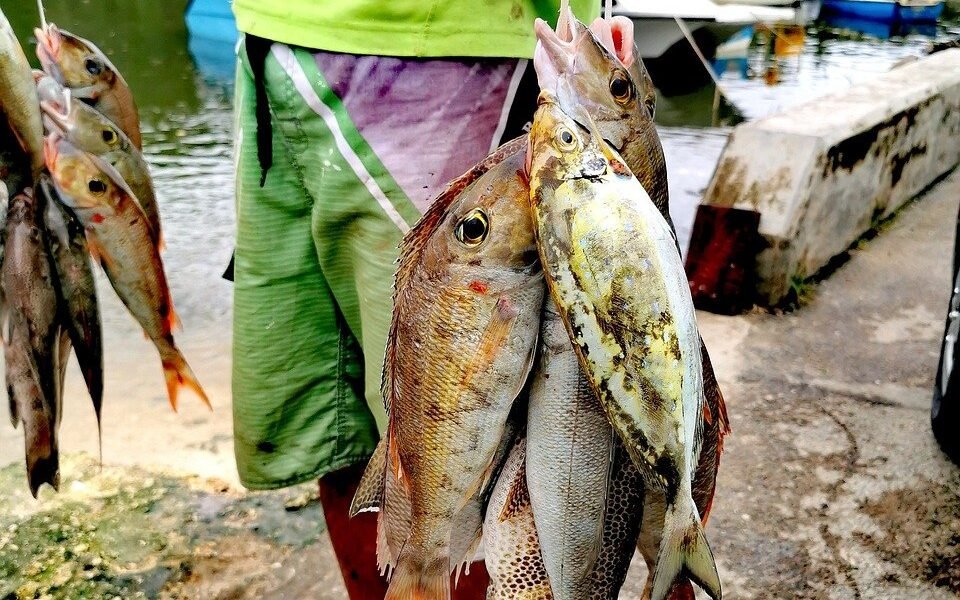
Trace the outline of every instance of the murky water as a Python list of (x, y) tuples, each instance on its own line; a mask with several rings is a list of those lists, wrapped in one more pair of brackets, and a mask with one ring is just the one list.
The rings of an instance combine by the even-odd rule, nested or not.
[[(193, 325), (228, 325), (231, 287), (219, 277), (230, 256), (234, 221), (231, 140), (232, 121), (229, 83), (221, 79), (223, 71), (198, 69), (188, 51), (188, 36), (182, 19), (186, 0), (47, 0), (47, 19), (95, 41), (124, 73), (139, 103), (144, 132), (144, 147), (154, 175), (168, 243), (166, 261), (179, 311)], [(822, 26), (810, 26), (798, 55), (776, 57), (762, 40), (750, 49), (747, 79), (731, 72), (722, 76), (722, 87), (729, 101), (745, 119), (755, 119), (875, 77), (903, 59), (924, 54), (931, 38), (916, 34), (884, 40)], [(658, 114), (668, 164), (673, 212), (684, 247), (689, 237), (696, 207), (729, 134), (729, 127), (713, 127), (714, 88), (710, 86), (690, 96), (661, 99)], [(34, 0), (3, 0), (2, 8), (32, 54), (32, 28), (38, 21)], [(949, 31), (941, 26), (937, 36)]]

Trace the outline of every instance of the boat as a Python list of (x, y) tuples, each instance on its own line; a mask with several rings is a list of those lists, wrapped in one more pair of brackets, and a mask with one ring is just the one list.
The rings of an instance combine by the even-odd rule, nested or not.
[(713, 62), (718, 47), (745, 28), (759, 24), (792, 23), (798, 19), (798, 11), (792, 8), (727, 3), (718, 4), (709, 0), (619, 0), (613, 6), (613, 14), (629, 17), (633, 22), (636, 45), (657, 87), (666, 95), (688, 94), (710, 81), (710, 75), (685, 36), (682, 25), (688, 30), (704, 60)]
[(936, 22), (944, 12), (945, 0), (824, 0), (823, 9), (826, 13), (861, 19), (886, 22), (915, 23)]
[(236, 66), (235, 50), (239, 36), (229, 0), (191, 0), (185, 11), (185, 19), (188, 35), (188, 50), (198, 69), (204, 76), (212, 80), (229, 82), (233, 79)]

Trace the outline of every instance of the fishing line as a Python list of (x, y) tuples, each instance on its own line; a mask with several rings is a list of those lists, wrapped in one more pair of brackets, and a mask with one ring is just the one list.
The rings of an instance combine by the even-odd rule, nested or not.
[(47, 23), (45, 15), (45, 11), (43, 3), (43, 0), (37, 0), (37, 4), (40, 18), (41, 28), (45, 31), (47, 27)]
[(729, 98), (722, 88), (722, 85), (718, 77), (698, 46), (686, 24), (678, 15), (673, 17), (678, 26), (716, 86), (725, 97)]

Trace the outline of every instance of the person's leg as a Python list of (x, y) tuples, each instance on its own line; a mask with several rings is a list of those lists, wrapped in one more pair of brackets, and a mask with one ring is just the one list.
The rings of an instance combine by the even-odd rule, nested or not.
[(302, 108), (291, 83), (268, 56), (264, 78), (270, 110), (269, 122), (259, 124), (272, 130), (272, 163), (262, 187), (258, 155), (255, 83), (243, 50), (236, 85), (237, 169), (237, 241), (234, 296), (233, 408), (237, 465), (243, 485), (253, 489), (272, 489), (312, 480), (329, 471), (365, 462), (376, 444), (376, 425), (365, 406), (355, 400), (356, 389), (362, 389), (362, 366), (358, 364), (358, 347), (346, 325), (320, 268), (312, 236), (313, 198), (306, 192), (292, 156), (290, 135), (299, 132), (298, 117)]

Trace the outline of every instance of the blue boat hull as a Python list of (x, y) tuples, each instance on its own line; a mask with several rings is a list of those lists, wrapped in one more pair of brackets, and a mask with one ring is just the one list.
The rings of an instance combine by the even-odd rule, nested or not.
[(913, 7), (903, 6), (896, 2), (890, 2), (863, 0), (825, 0), (823, 7), (827, 12), (851, 17), (876, 21), (913, 23), (918, 22), (935, 22), (942, 15), (944, 8), (944, 2), (931, 6)]
[(235, 65), (235, 48), (239, 35), (231, 9), (229, 0), (192, 0), (187, 8), (185, 17), (188, 33), (188, 49), (198, 68), (208, 78), (224, 81), (231, 81), (234, 75)]

